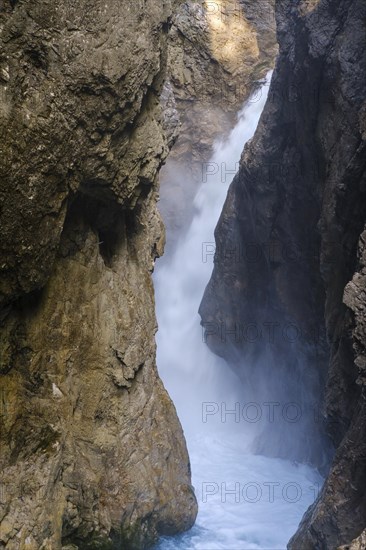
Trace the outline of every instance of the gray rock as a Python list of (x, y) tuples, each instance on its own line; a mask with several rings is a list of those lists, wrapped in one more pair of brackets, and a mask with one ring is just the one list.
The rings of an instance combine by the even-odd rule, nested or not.
[(235, 0), (227, 0), (223, 3), (189, 0), (181, 3), (172, 20), (172, 27), (169, 37), (168, 58), (171, 88), (175, 98), (175, 106), (181, 122), (179, 136), (170, 155), (168, 166), (161, 171), (162, 198), (160, 208), (168, 229), (167, 253), (173, 248), (179, 235), (189, 226), (194, 209), (192, 204), (197, 188), (202, 182), (203, 167), (211, 158), (214, 142), (225, 137), (235, 124), (237, 113), (269, 69), (273, 67), (277, 49), (275, 33), (274, 0), (263, 0), (259, 2), (239, 2)]
[[(365, 431), (366, 421), (364, 385), (365, 345), (365, 220), (366, 56), (364, 23), (366, 6), (361, 0), (322, 0), (312, 2), (285, 0), (277, 3), (277, 31), (280, 51), (267, 103), (254, 139), (245, 147), (239, 171), (231, 186), (216, 232), (217, 251), (214, 271), (205, 293), (200, 310), (203, 322), (227, 330), (252, 324), (260, 328), (270, 325), (280, 327), (273, 339), (221, 339), (219, 330), (207, 340), (213, 350), (226, 358), (246, 382), (266, 379), (274, 382), (269, 398), (275, 401), (293, 400), (310, 409), (320, 401), (321, 422), (296, 427), (280, 440), (270, 434), (259, 450), (287, 457), (289, 447), (297, 460), (306, 460), (325, 470), (327, 457), (323, 455), (324, 424), (336, 447), (336, 453), (319, 499), (308, 511), (290, 545), (293, 550), (332, 549), (357, 537), (365, 526)], [(283, 337), (282, 327), (294, 325), (299, 336), (293, 344)], [(236, 252), (237, 261), (233, 261), (232, 251)]]

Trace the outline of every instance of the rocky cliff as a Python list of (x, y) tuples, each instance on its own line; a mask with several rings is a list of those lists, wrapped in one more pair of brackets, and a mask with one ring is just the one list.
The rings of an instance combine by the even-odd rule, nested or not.
[[(302, 409), (302, 421), (279, 435), (274, 428), (266, 439), (258, 442), (258, 450), (309, 461), (325, 469), (327, 460), (324, 427), (336, 449), (327, 479), (317, 501), (308, 511), (290, 545), (293, 550), (333, 549), (358, 537), (366, 525), (365, 468), (365, 432), (366, 300), (365, 287), (366, 155), (366, 70), (365, 3), (361, 0), (281, 0), (276, 7), (277, 33), (280, 50), (266, 106), (255, 136), (244, 150), (239, 171), (232, 184), (216, 232), (216, 250), (215, 267), (200, 308), (209, 344), (213, 350), (226, 358), (247, 383), (259, 382), (267, 388), (267, 399), (276, 402), (293, 401)], [(313, 415), (318, 402), (321, 408)]]
[(169, 157), (169, 164), (161, 171), (161, 184), (162, 188), (160, 209), (169, 228), (168, 246), (191, 222), (192, 202), (198, 186), (202, 181), (203, 164), (209, 162), (215, 140), (224, 137), (235, 124), (237, 112), (262, 79), (273, 65), (277, 49), (274, 14), (274, 0), (264, 0), (260, 2), (231, 0), (221, 1), (189, 0), (182, 3), (172, 18), (172, 28), (169, 34), (168, 59), (170, 80), (168, 85), (174, 97), (174, 106), (181, 125), (178, 138)]
[(172, 28), (169, 38), (169, 55), (170, 79), (182, 124), (179, 137), (172, 152), (173, 159), (187, 158), (192, 162), (201, 162), (209, 158), (215, 138), (223, 136), (230, 130), (238, 111), (255, 87), (258, 80), (262, 79), (273, 64), (277, 48), (275, 32), (274, 5), (273, 0), (265, 0), (259, 3), (249, 1), (239, 2), (235, 0), (221, 1), (190, 0), (181, 4), (172, 21)]
[(156, 330), (151, 274), (156, 256), (163, 251), (164, 231), (156, 210), (157, 174), (173, 140), (174, 124), (164, 119), (159, 99), (166, 75), (168, 34), (171, 16), (177, 6), (174, 2), (103, 0), (84, 1), (6, 0), (0, 6), (0, 163), (1, 231), (0, 254), (1, 283), (0, 436), (1, 453), (0, 506), (0, 547), (8, 549), (115, 548), (145, 548), (160, 534), (172, 534), (191, 527), (198, 509), (190, 480), (190, 468), (186, 447), (175, 409), (161, 383), (156, 370), (154, 334)]

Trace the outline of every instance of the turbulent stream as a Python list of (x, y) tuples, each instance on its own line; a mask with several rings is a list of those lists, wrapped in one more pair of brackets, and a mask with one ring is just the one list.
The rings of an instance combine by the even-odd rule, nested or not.
[(211, 273), (214, 232), (226, 195), (229, 184), (245, 143), (254, 133), (268, 93), (269, 76), (260, 91), (248, 101), (238, 115), (237, 124), (226, 140), (215, 144), (213, 156), (204, 168), (202, 181), (194, 201), (194, 216), (188, 231), (180, 238), (173, 254), (157, 263), (154, 277), (159, 329), (157, 336), (159, 373), (174, 402), (186, 436), (191, 462), (193, 481), (199, 505), (199, 512), (196, 524), (189, 532), (177, 537), (162, 539), (158, 546), (159, 550), (181, 549), (214, 550), (284, 549), (289, 539), (294, 533), (303, 514), (316, 497), (323, 479), (308, 466), (254, 454), (252, 445), (258, 425), (258, 406), (245, 399), (245, 389), (223, 360), (211, 353), (205, 344), (198, 314), (198, 307)]

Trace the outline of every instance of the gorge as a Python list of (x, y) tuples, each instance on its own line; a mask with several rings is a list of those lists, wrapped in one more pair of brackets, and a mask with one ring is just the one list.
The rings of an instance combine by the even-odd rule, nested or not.
[(366, 207), (366, 6), (363, 0), (192, 1), (120, 0), (4, 0), (0, 5), (0, 502), (0, 547), (9, 550), (159, 549), (234, 550), (327, 550), (366, 549), (365, 447)]
[[(266, 420), (266, 407), (269, 403), (261, 392), (262, 402), (253, 400), (261, 394), (241, 385), (237, 377), (228, 372), (225, 362), (210, 352), (202, 336), (198, 314), (199, 303), (212, 270), (212, 245), (214, 228), (220, 214), (230, 180), (229, 166), (234, 168), (240, 157), (241, 144), (252, 137), (267, 97), (270, 74), (263, 84), (249, 100), (239, 114), (238, 122), (226, 140), (215, 144), (213, 157), (204, 167), (207, 171), (194, 199), (195, 214), (187, 232), (178, 240), (173, 254), (158, 261), (154, 278), (159, 328), (157, 336), (157, 364), (164, 383), (176, 406), (187, 440), (192, 470), (193, 481), (199, 505), (199, 512), (194, 529), (173, 541), (166, 539), (158, 548), (162, 550), (169, 550), (174, 548), (222, 550), (283, 548), (295, 530), (303, 513), (319, 492), (322, 482), (321, 477), (309, 468), (287, 460), (268, 458), (256, 452), (256, 440)], [(278, 410), (270, 425), (278, 437)], [(293, 407), (288, 407), (288, 422), (292, 423)]]

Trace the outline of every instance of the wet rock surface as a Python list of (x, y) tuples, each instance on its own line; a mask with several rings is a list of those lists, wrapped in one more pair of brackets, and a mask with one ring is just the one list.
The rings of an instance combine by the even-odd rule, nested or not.
[[(193, 198), (203, 180), (205, 167), (211, 157), (215, 140), (228, 134), (235, 124), (237, 113), (245, 101), (258, 86), (259, 82), (273, 65), (277, 50), (273, 0), (264, 0), (259, 2), (228, 0), (224, 2), (196, 1), (190, 0), (182, 3), (172, 19), (172, 27), (169, 37), (168, 59), (171, 89), (174, 95), (174, 105), (181, 124), (178, 138), (170, 155), (168, 164), (161, 172), (162, 197), (160, 208), (169, 231), (167, 252), (173, 246), (177, 237), (190, 224)], [(227, 170), (235, 172), (236, 166), (227, 166)]]
[[(337, 449), (324, 487), (318, 499), (305, 516), (289, 547), (293, 549), (333, 549), (356, 538), (365, 527), (365, 405), (364, 382), (365, 356), (365, 182), (365, 124), (366, 70), (364, 25), (365, 5), (360, 1), (333, 1), (303, 2), (298, 0), (278, 2), (276, 7), (277, 31), (280, 50), (266, 106), (256, 134), (243, 152), (240, 169), (231, 186), (216, 232), (216, 255), (214, 272), (205, 292), (200, 311), (211, 348), (229, 361), (247, 383), (262, 377), (273, 381), (269, 398), (281, 402), (290, 395), (304, 408), (320, 403), (319, 420), (292, 432), (289, 440), (284, 436), (283, 449), (291, 448), (296, 458), (325, 468), (327, 459), (323, 454), (325, 429)], [(249, 338), (245, 328), (250, 325), (261, 332), (261, 338)], [(259, 449), (264, 453), (274, 448), (275, 440), (268, 439)], [(303, 445), (290, 445), (297, 432), (301, 433)], [(276, 454), (281, 456), (281, 445)]]

